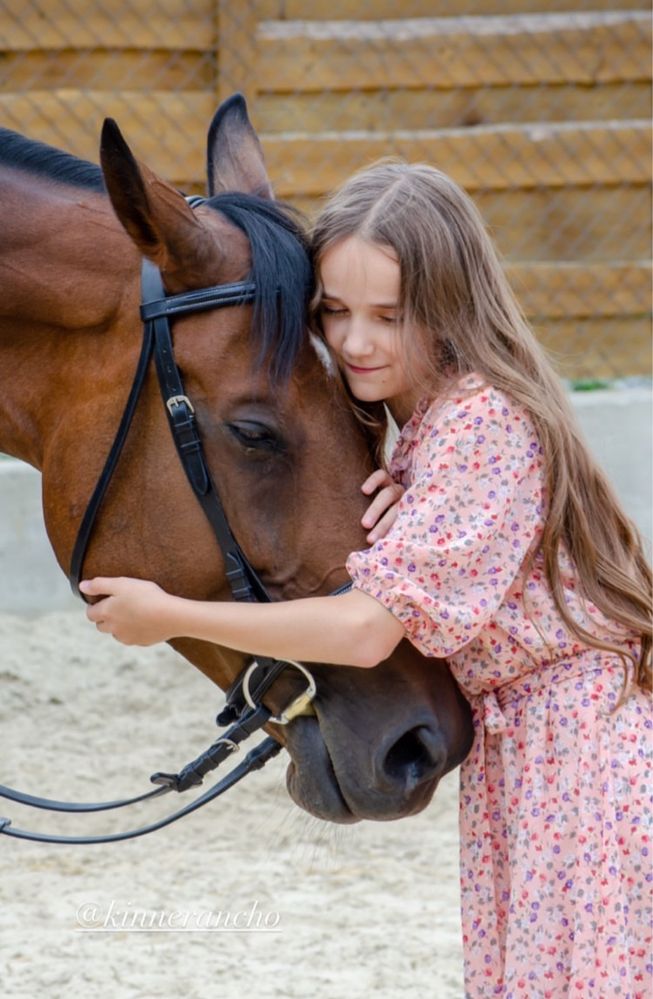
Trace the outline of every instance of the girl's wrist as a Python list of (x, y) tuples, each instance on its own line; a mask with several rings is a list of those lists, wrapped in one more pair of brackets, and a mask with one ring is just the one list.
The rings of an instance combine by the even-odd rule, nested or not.
[(165, 627), (169, 638), (196, 637), (192, 633), (192, 608), (196, 601), (166, 593), (160, 611), (162, 620), (165, 621)]

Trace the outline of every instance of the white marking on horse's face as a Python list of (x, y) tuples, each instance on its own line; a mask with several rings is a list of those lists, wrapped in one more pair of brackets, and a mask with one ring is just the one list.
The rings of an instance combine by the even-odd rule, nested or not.
[(309, 333), (309, 338), (312, 346), (316, 354), (329, 376), (332, 377), (335, 375), (335, 367), (333, 358), (326, 345), (322, 339), (313, 333)]

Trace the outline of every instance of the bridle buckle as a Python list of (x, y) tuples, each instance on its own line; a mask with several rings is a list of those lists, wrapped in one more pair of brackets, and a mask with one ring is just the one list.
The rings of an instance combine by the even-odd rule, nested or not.
[(193, 415), (195, 412), (194, 408), (189, 398), (185, 395), (174, 395), (167, 399), (165, 404), (171, 416), (173, 415), (173, 409), (178, 406), (184, 404)]

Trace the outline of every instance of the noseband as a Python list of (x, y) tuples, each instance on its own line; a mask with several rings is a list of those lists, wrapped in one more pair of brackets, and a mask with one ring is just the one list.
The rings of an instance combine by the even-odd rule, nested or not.
[[(81, 596), (79, 588), (85, 555), (103, 499), (128, 435), (152, 356), (172, 436), (185, 474), (213, 530), (221, 550), (227, 578), (234, 601), (268, 602), (271, 598), (232, 533), (219, 494), (213, 482), (203, 452), (192, 403), (186, 394), (175, 360), (169, 321), (176, 317), (219, 308), (249, 304), (254, 301), (256, 288), (251, 282), (237, 282), (166, 296), (159, 269), (145, 259), (142, 265), (142, 301), (140, 312), (144, 324), (142, 346), (129, 396), (114, 441), (81, 522), (71, 559), (70, 580), (74, 592)], [(0, 796), (39, 809), (77, 813), (111, 810), (176, 791), (181, 792), (203, 783), (203, 777), (238, 749), (241, 742), (268, 723), (285, 724), (307, 710), (316, 692), (315, 682), (306, 667), (299, 663), (259, 656), (248, 664), (228, 690), (225, 706), (216, 719), (219, 726), (230, 726), (211, 746), (177, 773), (155, 773), (150, 779), (158, 788), (132, 798), (98, 803), (75, 803), (35, 797), (0, 784)], [(154, 823), (121, 833), (95, 836), (62, 836), (39, 833), (12, 827), (10, 819), (0, 818), (0, 834), (41, 842), (84, 844), (114, 842), (141, 836), (157, 830), (202, 807), (281, 751), (282, 745), (269, 736), (248, 753), (241, 763), (193, 802)], [(289, 667), (300, 672), (307, 685), (304, 691), (274, 718), (261, 699), (281, 673)], [(204, 199), (188, 199), (193, 207)]]

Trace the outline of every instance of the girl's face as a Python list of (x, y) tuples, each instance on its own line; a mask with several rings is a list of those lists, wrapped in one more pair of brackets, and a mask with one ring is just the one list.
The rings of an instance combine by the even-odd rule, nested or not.
[(337, 242), (324, 253), (319, 267), (323, 292), (320, 309), (322, 327), (327, 341), (337, 357), (352, 394), (359, 400), (369, 402), (385, 401), (399, 424), (406, 422), (418, 401), (419, 393), (410, 382), (402, 362), (399, 307), (400, 271), (398, 260), (390, 247), (367, 242), (356, 235)]

